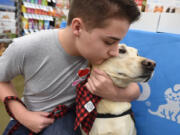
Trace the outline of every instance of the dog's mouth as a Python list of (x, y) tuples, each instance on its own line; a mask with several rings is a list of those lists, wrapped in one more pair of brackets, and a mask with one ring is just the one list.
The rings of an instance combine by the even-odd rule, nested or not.
[(116, 73), (117, 74), (112, 73), (108, 72), (110, 73), (107, 72), (107, 74), (110, 74), (108, 75), (118, 79), (129, 80), (129, 81), (132, 80), (134, 82), (145, 82), (149, 81), (152, 77), (153, 73), (153, 70), (152, 72), (148, 72), (141, 74), (143, 75), (135, 76), (133, 77), (128, 75), (128, 74), (120, 72)]
[[(139, 76), (133, 77), (126, 75), (128, 74), (122, 73), (118, 73), (118, 75), (123, 76), (127, 78), (129, 78), (133, 80), (142, 80), (144, 82), (148, 82), (146, 81), (150, 80), (151, 76), (152, 78), (153, 72), (150, 72)], [(118, 77), (117, 76), (117, 78), (118, 78)]]
[(136, 77), (137, 78), (142, 78), (143, 80), (143, 82), (147, 82), (149, 79), (150, 81), (150, 79), (152, 75), (153, 74), (147, 74), (149, 75), (144, 75)]

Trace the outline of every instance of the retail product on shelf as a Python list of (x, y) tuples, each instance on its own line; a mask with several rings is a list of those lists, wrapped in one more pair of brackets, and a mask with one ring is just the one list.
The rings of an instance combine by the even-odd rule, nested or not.
[(22, 27), (22, 31), (26, 34), (37, 31), (46, 29), (55, 28), (59, 28), (62, 21), (66, 21), (68, 12), (69, 10), (69, 0), (22, 0), (24, 1), (19, 0), (22, 4), (20, 5), (21, 9), (21, 15)]
[(69, 10), (69, 0), (56, 0), (56, 8), (57, 12), (61, 15), (60, 16), (59, 18), (55, 18), (55, 28), (57, 28), (61, 27), (62, 28), (61, 26), (62, 22), (63, 24), (65, 20), (66, 22)]
[(146, 12), (159, 13), (165, 12), (168, 13), (180, 13), (180, 0), (135, 0), (138, 1), (142, 1), (142, 8), (144, 5), (145, 9), (140, 10)]
[(135, 0), (135, 2), (136, 2), (139, 9), (141, 12), (142, 8), (143, 0)]
[[(21, 17), (22, 23), (24, 25), (22, 25), (24, 33), (24, 34), (28, 34), (29, 33), (34, 32), (45, 29), (49, 29), (50, 28), (49, 26), (50, 22), (48, 21), (53, 21), (54, 12), (53, 7), (49, 6), (48, 5), (48, 1), (46, 0), (24, 0), (21, 6), (22, 18)], [(46, 25), (43, 24), (46, 23)]]
[(5, 50), (7, 45), (6, 43), (5, 43), (0, 43), (0, 57)]
[(4, 11), (0, 11), (0, 33), (3, 33), (5, 31), (10, 31), (12, 33), (16, 33), (16, 26), (15, 13), (14, 12)]
[(14, 1), (8, 0), (1, 0), (0, 3), (0, 56), (4, 50), (5, 46), (6, 45), (10, 43), (15, 36), (16, 38), (16, 27), (15, 10), (15, 5)]

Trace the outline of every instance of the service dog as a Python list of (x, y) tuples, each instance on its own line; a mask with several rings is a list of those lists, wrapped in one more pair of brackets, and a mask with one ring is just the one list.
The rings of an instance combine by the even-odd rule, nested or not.
[[(119, 56), (110, 58), (104, 62), (100, 65), (92, 65), (92, 68), (97, 68), (103, 71), (108, 75), (109, 75), (115, 85), (119, 87), (127, 87), (129, 83), (134, 82), (147, 82), (151, 77), (155, 67), (156, 63), (152, 60), (139, 56), (138, 53), (137, 49), (130, 47), (129, 47), (124, 44), (120, 44), (119, 47)], [(127, 114), (122, 116), (113, 118), (96, 118), (89, 133), (89, 135), (136, 135), (136, 130), (134, 122), (130, 114)], [(127, 102), (114, 102), (104, 99), (102, 99), (97, 105), (97, 112), (100, 114), (106, 114), (119, 115), (125, 112), (131, 108), (131, 103)], [(86, 133), (82, 131), (82, 135), (86, 135)]]

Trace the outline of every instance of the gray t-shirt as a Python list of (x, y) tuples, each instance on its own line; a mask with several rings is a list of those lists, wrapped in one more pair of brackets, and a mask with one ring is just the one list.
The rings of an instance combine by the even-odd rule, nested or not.
[(56, 105), (61, 104), (69, 105), (73, 103), (75, 99), (75, 87), (72, 86), (73, 81), (74, 81), (78, 78), (77, 73), (80, 68), (85, 68), (87, 65), (87, 61), (83, 57), (79, 56), (71, 56), (67, 54), (61, 46), (58, 37), (58, 28), (53, 30), (47, 30), (39, 32), (29, 35), (18, 38), (13, 41), (9, 46), (4, 53), (0, 58), (0, 81), (8, 81), (12, 80), (15, 76), (19, 75), (23, 75), (25, 80), (25, 86), (23, 96), (24, 103), (25, 103), (29, 110), (36, 111), (52, 111)]

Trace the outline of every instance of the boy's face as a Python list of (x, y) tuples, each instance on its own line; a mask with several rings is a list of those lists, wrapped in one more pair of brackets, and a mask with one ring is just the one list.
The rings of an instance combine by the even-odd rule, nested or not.
[(105, 60), (109, 58), (114, 56), (118, 56), (119, 52), (118, 47), (119, 42), (121, 41), (126, 34), (128, 30), (130, 25), (128, 21), (124, 19), (112, 19), (110, 20), (109, 21), (109, 25), (108, 25), (104, 28), (95, 28), (90, 31), (90, 32), (83, 28), (81, 30), (80, 35), (77, 42), (76, 47), (76, 48), (81, 56), (82, 55), (85, 58), (92, 64), (100, 64)]

